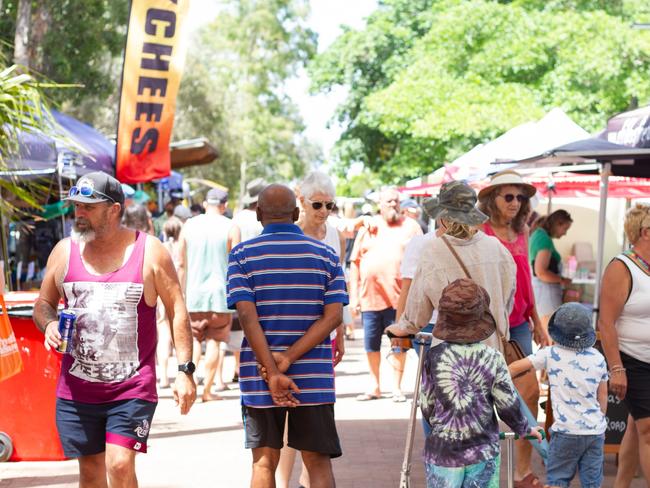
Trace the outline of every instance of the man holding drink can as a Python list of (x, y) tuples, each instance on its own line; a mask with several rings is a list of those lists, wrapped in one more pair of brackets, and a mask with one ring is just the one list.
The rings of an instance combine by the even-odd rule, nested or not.
[[(45, 334), (45, 344), (48, 349), (58, 349), (67, 340), (57, 387), (56, 418), (60, 438), (66, 457), (79, 458), (80, 487), (137, 487), (135, 468), (135, 452), (146, 452), (148, 435), (157, 402), (155, 367), (156, 335), (156, 301), (160, 297), (169, 316), (179, 365), (174, 394), (182, 414), (187, 414), (195, 399), (196, 389), (193, 378), (192, 341), (188, 317), (177, 276), (170, 255), (158, 240), (144, 233), (122, 227), (121, 220), (124, 209), (124, 195), (119, 181), (102, 172), (93, 172), (80, 177), (66, 199), (75, 205), (75, 221), (72, 236), (59, 242), (50, 254), (44, 279), (34, 311), (34, 321)], [(61, 297), (65, 304), (60, 327), (57, 310)]]

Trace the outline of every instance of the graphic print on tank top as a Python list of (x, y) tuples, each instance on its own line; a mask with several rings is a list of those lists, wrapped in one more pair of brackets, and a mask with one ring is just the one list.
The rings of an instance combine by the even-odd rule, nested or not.
[(71, 352), (73, 363), (69, 371), (71, 375), (90, 382), (121, 382), (135, 375), (139, 364), (138, 337), (138, 318), (137, 307), (143, 292), (143, 284), (123, 282), (67, 282), (62, 285), (69, 308), (77, 314), (73, 339), (73, 348)]

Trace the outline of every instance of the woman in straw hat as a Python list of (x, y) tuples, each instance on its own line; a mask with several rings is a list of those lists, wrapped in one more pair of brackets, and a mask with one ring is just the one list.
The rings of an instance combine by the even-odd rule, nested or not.
[[(536, 342), (542, 346), (549, 345), (551, 341), (537, 314), (532, 286), (532, 274), (528, 256), (528, 228), (526, 224), (530, 211), (530, 199), (536, 192), (535, 187), (525, 182), (517, 172), (508, 170), (495, 174), (488, 185), (478, 193), (480, 210), (490, 218), (482, 226), (485, 233), (496, 237), (507, 250), (511, 253), (516, 265), (517, 286), (514, 299), (514, 306), (508, 319), (510, 338), (517, 341), (526, 355), (532, 354), (532, 339), (534, 334)], [(517, 444), (517, 461), (515, 471), (515, 488), (541, 488), (542, 484), (531, 469), (531, 460), (532, 450), (531, 445), (520, 440)], [(539, 396), (539, 388), (537, 384), (525, 384), (515, 381), (516, 386), (532, 413), (536, 415)]]

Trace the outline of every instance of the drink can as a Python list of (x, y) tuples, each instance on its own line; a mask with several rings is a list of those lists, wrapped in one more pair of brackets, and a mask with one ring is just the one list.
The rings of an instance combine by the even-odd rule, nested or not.
[(76, 319), (76, 314), (73, 310), (65, 309), (61, 311), (59, 319), (59, 331), (62, 341), (57, 350), (59, 353), (67, 353), (71, 350), (74, 326)]

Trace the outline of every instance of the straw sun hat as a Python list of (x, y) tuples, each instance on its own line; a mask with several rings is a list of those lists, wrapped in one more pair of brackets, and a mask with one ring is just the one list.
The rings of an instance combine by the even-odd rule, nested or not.
[(513, 170), (507, 170), (494, 174), (492, 177), (489, 184), (478, 192), (478, 199), (481, 201), (487, 198), (487, 196), (500, 187), (506, 185), (514, 185), (520, 187), (524, 193), (528, 198), (534, 196), (537, 190), (534, 186), (524, 181), (519, 173)]

